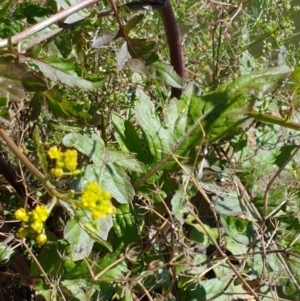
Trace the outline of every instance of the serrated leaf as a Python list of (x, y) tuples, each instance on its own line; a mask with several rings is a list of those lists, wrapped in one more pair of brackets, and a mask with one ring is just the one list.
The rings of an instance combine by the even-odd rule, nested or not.
[(94, 83), (78, 77), (77, 75), (69, 75), (70, 70), (69, 67), (70, 66), (68, 62), (64, 64), (64, 60), (62, 58), (58, 69), (58, 59), (55, 60), (55, 66), (48, 64), (45, 59), (45, 61), (35, 59), (31, 59), (39, 68), (42, 73), (48, 78), (55, 82), (60, 82), (69, 86), (70, 87), (89, 90), (93, 90), (101, 86), (103, 82)]
[(85, 154), (90, 157), (92, 161), (96, 164), (101, 164), (110, 162), (118, 165), (122, 167), (133, 171), (140, 172), (144, 171), (144, 166), (136, 160), (136, 158), (131, 154), (113, 150), (105, 149), (104, 143), (102, 139), (94, 135), (91, 138), (87, 136), (83, 136), (76, 133), (72, 133), (65, 136), (63, 142), (65, 145), (70, 147), (72, 146), (77, 148), (81, 152)]
[(116, 114), (112, 114), (112, 121), (114, 125), (115, 132), (115, 136), (121, 148), (124, 152), (128, 152), (135, 153), (138, 160), (146, 164), (152, 163), (153, 157), (149, 150), (148, 145), (145, 143), (143, 144), (134, 127), (130, 122), (121, 117)]
[(80, 300), (87, 300), (87, 292), (92, 295), (93, 295), (96, 289), (96, 288), (88, 279), (82, 278), (78, 278), (80, 279), (69, 279), (63, 280), (62, 279), (61, 284), (64, 288), (64, 292), (68, 291), (68, 296), (72, 295), (71, 299), (75, 301)]
[(102, 153), (103, 154), (104, 153), (105, 145), (102, 139), (98, 137), (94, 136), (92, 138), (86, 135), (82, 135), (78, 133), (68, 133), (63, 139), (63, 144), (67, 147), (75, 147), (77, 150), (86, 155), (95, 163), (99, 163), (99, 164), (103, 163)]
[(90, 213), (87, 213), (86, 215), (80, 218), (80, 224), (84, 226), (83, 227), (89, 236), (96, 242), (97, 242), (106, 248), (111, 252), (112, 252), (112, 248), (111, 244), (107, 241), (108, 234), (113, 225), (112, 218), (112, 216), (110, 215), (104, 218), (104, 217), (90, 223), (91, 219)]
[(130, 178), (125, 170), (114, 164), (106, 163), (105, 166), (93, 165), (89, 165), (85, 168), (79, 183), (75, 186), (76, 188), (81, 187), (88, 182), (93, 181), (97, 181), (103, 189), (111, 193), (116, 200), (120, 203), (127, 203), (133, 200), (134, 192), (131, 182)]
[(238, 192), (234, 190), (230, 191), (225, 190), (220, 187), (215, 183), (200, 183), (206, 191), (213, 193), (212, 200), (213, 200), (215, 209), (218, 214), (223, 214), (229, 216), (245, 216), (250, 219), (252, 215), (251, 212), (251, 208), (249, 208), (249, 204), (243, 202)]
[(154, 163), (161, 161), (163, 158), (166, 163), (164, 167), (168, 169), (173, 168), (175, 163), (173, 156), (176, 155), (182, 163), (186, 162), (190, 163), (194, 161), (196, 146), (207, 142), (216, 142), (231, 138), (236, 134), (240, 132), (251, 123), (251, 118), (246, 114), (251, 112), (259, 94), (263, 94), (275, 89), (282, 80), (292, 72), (287, 66), (281, 66), (246, 75), (232, 81), (223, 84), (213, 92), (203, 95), (198, 95), (195, 89), (188, 87), (180, 99), (171, 101), (165, 112), (165, 123), (161, 122), (157, 115), (153, 104), (142, 91), (137, 91), (137, 100), (135, 110), (136, 119), (143, 132), (146, 141), (154, 159)]
[(136, 118), (142, 130), (152, 155), (157, 163), (166, 153), (170, 148), (170, 135), (163, 127), (155, 111), (154, 105), (144, 93), (140, 90), (136, 91), (137, 100), (135, 110)]
[[(112, 226), (112, 217), (110, 216), (103, 218), (97, 220), (93, 222), (96, 228), (94, 228), (91, 224), (89, 228), (88, 226), (92, 217), (88, 215), (82, 217), (79, 222), (72, 218), (68, 220), (64, 230), (64, 238), (68, 241), (70, 245), (71, 255), (72, 260), (76, 261), (80, 260), (89, 256), (93, 248), (94, 242), (97, 242), (106, 247), (109, 251), (113, 251), (112, 250), (110, 243), (106, 241), (109, 232)], [(91, 230), (93, 227), (95, 230)]]
[(123, 168), (137, 172), (141, 172), (145, 171), (145, 167), (138, 161), (137, 161), (135, 157), (130, 154), (121, 152), (119, 151), (110, 150), (109, 153), (109, 159), (111, 162), (116, 164)]

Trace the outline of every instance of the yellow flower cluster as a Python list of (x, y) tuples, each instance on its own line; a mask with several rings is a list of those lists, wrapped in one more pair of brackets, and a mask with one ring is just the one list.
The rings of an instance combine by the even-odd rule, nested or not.
[(115, 213), (115, 208), (111, 202), (112, 195), (108, 192), (102, 190), (98, 183), (94, 182), (90, 182), (85, 188), (77, 205), (78, 208), (83, 208), (89, 210), (92, 214), (92, 219), (95, 220)]
[(34, 237), (36, 241), (39, 245), (44, 245), (47, 241), (47, 236), (45, 235), (45, 231), (44, 224), (47, 219), (49, 215), (48, 209), (43, 205), (37, 205), (32, 211), (26, 212), (24, 208), (20, 208), (15, 211), (15, 218), (23, 222), (23, 226), (19, 228), (17, 232), (17, 236), (22, 239), (28, 236), (30, 237)]
[[(81, 172), (80, 170), (76, 169), (77, 165), (77, 151), (75, 150), (67, 150), (63, 152), (58, 148), (55, 146), (48, 151), (48, 154), (51, 159), (55, 159), (55, 168), (51, 168), (51, 174), (56, 177), (61, 177), (66, 174), (77, 175)], [(68, 173), (67, 173), (63, 170), (65, 169), (69, 171)]]

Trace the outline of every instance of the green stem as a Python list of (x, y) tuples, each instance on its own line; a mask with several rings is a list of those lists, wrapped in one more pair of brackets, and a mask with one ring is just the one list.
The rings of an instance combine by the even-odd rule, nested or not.
[(290, 121), (280, 117), (268, 115), (266, 114), (262, 114), (255, 111), (253, 111), (248, 114), (248, 115), (256, 120), (273, 124), (276, 124), (281, 126), (295, 130), (300, 131), (300, 123), (296, 123), (292, 121)]

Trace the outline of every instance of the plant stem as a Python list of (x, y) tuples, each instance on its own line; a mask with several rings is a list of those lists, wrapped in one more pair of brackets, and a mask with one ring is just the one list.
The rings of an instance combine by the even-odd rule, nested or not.
[[(165, 4), (160, 10), (160, 15), (163, 22), (167, 40), (170, 54), (171, 64), (174, 68), (177, 73), (182, 79), (184, 82), (185, 76), (185, 72), (184, 59), (182, 43), (180, 34), (177, 22), (169, 0), (165, 0)], [(176, 88), (172, 88), (171, 97), (179, 98), (181, 95), (183, 90), (181, 87), (180, 89)]]
[(44, 186), (48, 192), (51, 196), (55, 196), (59, 199), (68, 199), (68, 194), (62, 194), (57, 191), (55, 186), (50, 183), (46, 176), (37, 169), (28, 159), (19, 149), (16, 145), (10, 138), (7, 134), (4, 129), (0, 128), (0, 136), (7, 145), (8, 147), (14, 154), (23, 164)]
[(300, 131), (300, 124), (292, 121), (286, 120), (286, 119), (275, 116), (268, 115), (266, 114), (262, 114), (255, 111), (251, 111), (253, 112), (248, 113), (248, 115), (256, 120), (278, 125), (295, 130)]
[[(66, 9), (42, 21), (27, 29), (22, 32), (15, 35), (11, 37), (11, 40), (12, 44), (16, 44), (21, 41), (48, 27), (53, 24), (61, 20), (66, 18), (75, 13), (89, 6), (98, 2), (100, 1), (98, 0), (84, 0), (86, 1), (82, 1), (77, 4)], [(2, 39), (4, 40), (0, 40), (0, 48), (6, 47), (8, 44), (8, 39)]]

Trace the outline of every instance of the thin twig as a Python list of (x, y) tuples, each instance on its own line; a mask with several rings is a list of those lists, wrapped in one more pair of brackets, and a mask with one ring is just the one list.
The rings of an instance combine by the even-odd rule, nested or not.
[[(102, 0), (85, 0), (58, 13), (46, 19), (19, 33), (11, 37), (11, 40), (12, 44), (16, 44), (25, 39), (46, 28), (61, 20), (66, 18), (75, 13), (83, 9), (100, 1)], [(8, 39), (2, 39), (4, 40), (0, 40), (0, 48), (7, 47), (8, 43)]]

